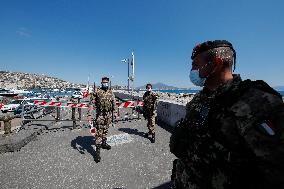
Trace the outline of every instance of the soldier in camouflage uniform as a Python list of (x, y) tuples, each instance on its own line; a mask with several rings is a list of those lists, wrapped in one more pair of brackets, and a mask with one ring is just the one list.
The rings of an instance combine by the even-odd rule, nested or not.
[(107, 144), (107, 140), (106, 135), (107, 137), (109, 127), (112, 122), (112, 115), (115, 105), (115, 98), (113, 93), (111, 89), (109, 89), (109, 78), (103, 76), (102, 81), (102, 87), (99, 89), (95, 90), (91, 97), (91, 102), (94, 101), (96, 108), (96, 122), (95, 120), (96, 128), (97, 130), (95, 135), (96, 139), (96, 159), (95, 159), (98, 163), (101, 159), (100, 154), (100, 150), (101, 148), (109, 150), (111, 149), (111, 146)]
[(155, 132), (154, 127), (155, 125), (156, 113), (158, 95), (153, 92), (152, 90), (152, 86), (151, 84), (147, 84), (146, 87), (147, 91), (144, 93), (143, 98), (144, 103), (143, 110), (143, 115), (146, 120), (147, 118), (147, 126), (149, 131), (146, 135), (146, 137), (152, 136), (150, 139), (152, 143), (155, 143)]
[(263, 189), (261, 188), (277, 189), (284, 188), (284, 105), (282, 100), (282, 96), (262, 80), (253, 81), (249, 80), (242, 81), (239, 75), (232, 74), (232, 64), (235, 68), (235, 52), (232, 45), (228, 41), (220, 40), (204, 42), (195, 47), (192, 54), (192, 68), (190, 76), (191, 80), (195, 85), (204, 86), (202, 90), (187, 104), (186, 111), (186, 116), (175, 129), (170, 140), (170, 149), (172, 153), (176, 155), (179, 159), (174, 160), (172, 174), (173, 188), (206, 189), (233, 189), (250, 188)]

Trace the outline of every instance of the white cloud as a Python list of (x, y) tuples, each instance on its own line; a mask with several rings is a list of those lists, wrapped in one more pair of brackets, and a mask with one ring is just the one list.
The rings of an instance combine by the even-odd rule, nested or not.
[(31, 34), (29, 30), (23, 27), (22, 27), (20, 28), (15, 32), (20, 36), (23, 37), (31, 37)]

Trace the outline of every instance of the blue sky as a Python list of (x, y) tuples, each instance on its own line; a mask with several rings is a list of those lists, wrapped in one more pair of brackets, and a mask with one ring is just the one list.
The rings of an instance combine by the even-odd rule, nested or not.
[(237, 52), (237, 68), (234, 73), (240, 73), (243, 79), (247, 78), (264, 80), (273, 86), (284, 85), (283, 71), (284, 35), (284, 1), (278, 0), (240, 0), (236, 1), (220, 0), (121, 0), (83, 0), (0, 0), (0, 69), (4, 70), (28, 72), (33, 73), (46, 74), (79, 83), (86, 82), (89, 74), (92, 81), (99, 82), (102, 75), (113, 76), (113, 84), (127, 85), (127, 65), (120, 62), (120, 60), (131, 56), (131, 49), (135, 51), (136, 74), (135, 83), (140, 86), (148, 82), (160, 82), (181, 87), (193, 87), (188, 76), (191, 66), (190, 58), (192, 49), (196, 44), (207, 40), (226, 39), (232, 42)]

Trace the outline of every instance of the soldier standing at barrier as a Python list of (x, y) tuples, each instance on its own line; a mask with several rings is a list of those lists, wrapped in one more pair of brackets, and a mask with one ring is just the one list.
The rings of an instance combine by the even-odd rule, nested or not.
[(112, 91), (109, 87), (109, 78), (107, 77), (103, 77), (102, 80), (102, 86), (93, 93), (91, 97), (91, 101), (94, 101), (96, 108), (96, 120), (95, 122), (96, 126), (96, 130), (97, 130), (95, 134), (96, 140), (96, 156), (95, 160), (96, 162), (100, 162), (101, 158), (100, 154), (100, 150), (101, 148), (109, 150), (111, 149), (111, 146), (107, 144), (107, 140), (106, 135), (107, 137), (109, 127), (112, 122), (112, 114), (114, 110), (115, 106), (115, 97)]
[(151, 135), (152, 136), (150, 139), (152, 143), (155, 143), (155, 129), (154, 131), (156, 115), (157, 103), (158, 95), (152, 91), (152, 86), (151, 84), (147, 84), (146, 87), (147, 91), (144, 93), (143, 98), (144, 103), (143, 110), (143, 114), (144, 118), (147, 120), (148, 134), (147, 132), (145, 136), (148, 137)]
[(236, 53), (231, 43), (223, 40), (218, 40), (214, 41), (208, 41), (196, 46), (193, 50), (192, 57), (192, 68), (190, 74), (190, 78), (193, 84), (204, 88), (186, 105), (186, 114), (185, 118), (175, 129), (171, 137), (170, 144), (170, 151), (178, 157), (174, 162), (172, 175), (173, 187), (180, 189), (188, 188), (201, 189), (239, 189), (243, 188), (256, 189), (277, 189), (284, 188), (284, 106), (281, 95), (262, 80), (253, 81), (249, 80), (242, 81), (239, 75), (232, 74), (232, 66), (235, 66)]

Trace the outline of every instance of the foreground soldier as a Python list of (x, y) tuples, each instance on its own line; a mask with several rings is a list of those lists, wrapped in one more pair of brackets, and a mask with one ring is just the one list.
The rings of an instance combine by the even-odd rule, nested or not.
[(147, 118), (147, 122), (148, 132), (146, 135), (146, 137), (152, 136), (150, 139), (152, 143), (155, 143), (155, 132), (154, 128), (155, 124), (156, 114), (157, 103), (158, 95), (153, 92), (152, 90), (152, 86), (151, 84), (147, 84), (146, 87), (147, 91), (144, 93), (143, 98), (144, 103), (143, 110), (143, 115), (146, 120)]
[(91, 101), (94, 101), (96, 108), (96, 120), (95, 122), (96, 126), (96, 130), (97, 130), (95, 135), (96, 139), (96, 156), (95, 160), (96, 162), (100, 162), (101, 158), (100, 154), (100, 150), (101, 148), (109, 150), (111, 149), (111, 146), (106, 143), (107, 139), (106, 137), (108, 132), (109, 127), (112, 122), (112, 112), (114, 109), (115, 104), (114, 100), (115, 98), (113, 93), (111, 89), (109, 89), (109, 78), (103, 76), (102, 81), (102, 87), (94, 92), (91, 98)]
[(277, 189), (284, 188), (284, 107), (281, 95), (270, 87), (262, 80), (254, 81), (248, 80), (242, 81), (239, 75), (232, 75), (232, 65), (235, 65), (235, 52), (230, 42), (217, 40), (205, 42), (195, 47), (192, 54), (192, 69), (190, 75), (190, 79), (196, 86), (205, 86), (187, 105), (187, 110), (185, 119), (175, 129), (171, 137), (170, 144), (171, 152), (175, 154), (178, 158), (174, 162), (172, 175), (173, 187), (176, 188), (212, 189), (227, 188), (239, 189), (243, 188), (268, 189)]

